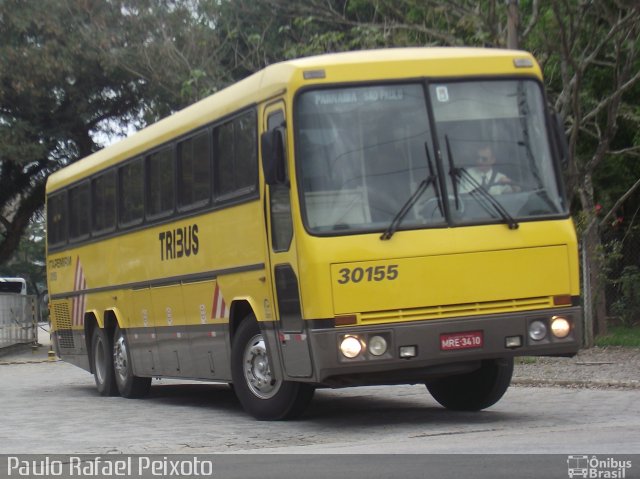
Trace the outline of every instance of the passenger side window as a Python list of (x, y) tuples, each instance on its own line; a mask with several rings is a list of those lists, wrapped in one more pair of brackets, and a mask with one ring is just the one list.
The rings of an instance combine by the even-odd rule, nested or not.
[(223, 199), (246, 195), (256, 190), (258, 173), (257, 166), (257, 144), (256, 119), (255, 112), (251, 111), (239, 116), (228, 122), (214, 128), (215, 190), (217, 199)]
[(67, 238), (67, 225), (66, 202), (66, 192), (59, 193), (49, 197), (47, 205), (48, 212), (47, 217), (47, 236), (49, 246), (55, 246), (65, 243)]
[(141, 223), (143, 219), (144, 211), (144, 165), (142, 159), (139, 158), (123, 166), (119, 170), (119, 181), (120, 185), (119, 194), (119, 219), (120, 225), (129, 226)]
[(210, 183), (211, 173), (211, 157), (210, 138), (207, 130), (191, 138), (186, 139), (178, 144), (178, 207), (182, 210), (189, 209), (208, 204), (211, 196), (211, 187)]
[(87, 181), (69, 190), (69, 239), (73, 241), (83, 239), (89, 236), (90, 230), (90, 195), (89, 182)]
[(148, 192), (147, 203), (147, 213), (149, 217), (167, 216), (173, 212), (175, 199), (174, 190), (174, 171), (173, 150), (171, 147), (167, 147), (148, 156), (148, 164), (147, 188)]
[(113, 231), (116, 225), (116, 171), (110, 171), (95, 178), (92, 183), (93, 229), (94, 233), (101, 233)]

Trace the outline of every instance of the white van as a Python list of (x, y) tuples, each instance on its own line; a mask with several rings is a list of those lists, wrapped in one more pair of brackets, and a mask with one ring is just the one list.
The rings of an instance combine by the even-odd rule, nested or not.
[(26, 281), (22, 278), (0, 277), (0, 293), (13, 293), (17, 294), (26, 295), (27, 293), (27, 288)]

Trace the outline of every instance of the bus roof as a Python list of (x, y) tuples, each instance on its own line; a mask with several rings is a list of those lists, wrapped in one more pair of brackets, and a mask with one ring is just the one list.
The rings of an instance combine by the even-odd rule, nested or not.
[[(415, 48), (396, 48), (327, 54), (286, 61), (274, 64), (126, 138), (60, 170), (49, 177), (46, 191), (50, 193), (101, 170), (161, 145), (168, 141), (233, 113), (241, 109), (289, 91), (294, 91), (303, 86), (380, 79), (435, 77), (451, 77), (497, 75), (527, 75), (541, 78), (540, 68), (531, 55), (523, 51), (459, 47), (419, 47)], [(524, 60), (520, 67), (516, 65), (515, 58)], [(304, 72), (315, 72), (305, 78)]]

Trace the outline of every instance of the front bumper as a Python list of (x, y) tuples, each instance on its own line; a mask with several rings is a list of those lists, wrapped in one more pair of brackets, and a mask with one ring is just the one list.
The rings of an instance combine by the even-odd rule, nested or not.
[[(564, 307), (541, 311), (507, 314), (478, 316), (471, 318), (406, 322), (383, 325), (340, 327), (308, 330), (314, 373), (314, 380), (321, 384), (333, 386), (420, 382), (433, 377), (467, 372), (477, 368), (482, 360), (519, 356), (572, 356), (580, 349), (582, 334), (581, 326), (582, 318), (581, 307)], [(528, 336), (528, 328), (532, 321), (542, 321), (548, 324), (553, 316), (562, 316), (571, 322), (571, 330), (567, 338), (557, 339), (549, 332), (545, 338), (535, 341)], [(480, 332), (483, 345), (462, 349), (442, 350), (440, 338), (466, 332)], [(349, 359), (340, 354), (339, 344), (346, 335), (355, 336), (365, 345), (364, 351), (355, 358)], [(366, 350), (367, 340), (376, 335), (382, 335), (388, 343), (387, 353), (375, 356)], [(400, 358), (400, 348), (415, 346), (415, 356), (408, 358)], [(508, 347), (506, 338), (521, 337), (521, 345)]]

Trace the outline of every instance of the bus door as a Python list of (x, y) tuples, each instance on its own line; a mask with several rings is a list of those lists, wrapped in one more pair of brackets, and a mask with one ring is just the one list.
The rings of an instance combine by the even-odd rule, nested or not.
[[(298, 281), (296, 257), (291, 208), (291, 191), (288, 180), (283, 184), (267, 185), (267, 216), (269, 243), (269, 263), (276, 306), (276, 337), (286, 375), (290, 377), (301, 378), (312, 377), (312, 367), (307, 335), (304, 321), (302, 317)], [(280, 129), (283, 137), (287, 138), (287, 126), (284, 102), (278, 101), (267, 106), (264, 111), (265, 131)], [(285, 140), (285, 158), (289, 159), (288, 154)], [(289, 178), (288, 167), (284, 173)]]

